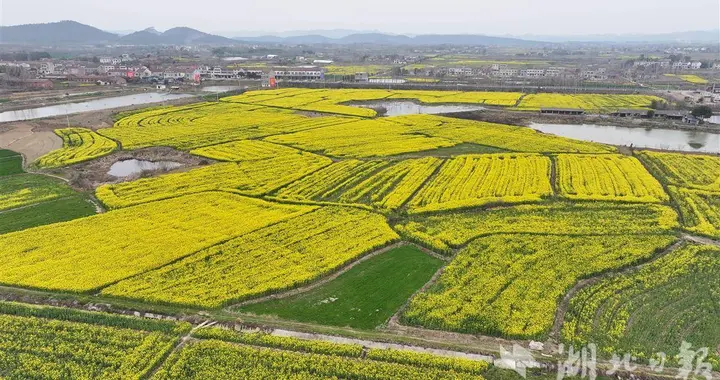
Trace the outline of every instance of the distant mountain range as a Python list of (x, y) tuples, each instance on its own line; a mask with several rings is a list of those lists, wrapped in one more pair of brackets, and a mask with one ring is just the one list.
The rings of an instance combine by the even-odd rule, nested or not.
[(0, 27), (0, 43), (5, 44), (21, 44), (46, 45), (69, 44), (85, 44), (106, 43), (116, 40), (118, 36), (87, 25), (82, 24), (72, 21), (61, 21), (61, 22), (42, 24), (34, 24)]
[(649, 35), (599, 35), (577, 36), (497, 36), (445, 34), (408, 36), (371, 32), (355, 32), (348, 30), (324, 30), (308, 31), (308, 35), (298, 31), (281, 33), (274, 35), (230, 38), (185, 27), (176, 27), (161, 33), (152, 28), (122, 35), (107, 32), (91, 26), (72, 21), (62, 21), (54, 23), (7, 26), (0, 27), (0, 44), (46, 45), (93, 44), (137, 45), (205, 45), (224, 46), (244, 43), (263, 44), (372, 44), (395, 45), (474, 45), (497, 46), (527, 46), (541, 44), (569, 42), (606, 42), (621, 43), (644, 42), (698, 42), (715, 43), (720, 42), (720, 31), (702, 31)]
[(185, 27), (176, 27), (161, 33), (153, 28), (150, 28), (123, 36), (117, 39), (115, 43), (127, 45), (229, 45), (236, 44), (237, 41), (224, 37), (201, 32), (197, 30)]
[(173, 28), (161, 33), (151, 28), (121, 36), (73, 21), (63, 21), (54, 23), (11, 26), (0, 27), (0, 44), (54, 45), (69, 44), (82, 44), (86, 45), (95, 44), (140, 45), (228, 45), (236, 44), (240, 42), (224, 37), (205, 33), (194, 29), (183, 27)]
[(234, 37), (239, 41), (258, 43), (293, 44), (371, 44), (394, 45), (483, 45), (506, 46), (525, 46), (538, 44), (542, 42), (514, 38), (500, 37), (495, 37), (480, 35), (420, 35), (412, 37), (404, 35), (395, 35), (380, 33), (357, 33), (338, 38), (332, 38), (319, 34), (284, 37), (271, 36), (249, 37)]
[(640, 43), (644, 42), (651, 43), (689, 42), (696, 43), (720, 43), (720, 29), (715, 30), (701, 31), (692, 31), (658, 34), (603, 34), (591, 35), (569, 36), (533, 35), (511, 36), (515, 38), (540, 40), (550, 42), (603, 42), (626, 43)]

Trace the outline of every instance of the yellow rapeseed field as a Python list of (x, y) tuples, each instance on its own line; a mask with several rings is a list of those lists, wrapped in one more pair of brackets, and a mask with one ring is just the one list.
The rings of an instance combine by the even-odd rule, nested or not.
[(210, 246), (257, 229), (314, 210), (309, 206), (280, 205), (232, 194), (211, 192), (177, 198), (119, 210), (67, 222), (39, 227), (0, 236), (0, 283), (17, 286), (78, 292), (87, 291), (156, 268)]
[(331, 163), (330, 159), (310, 153), (298, 152), (290, 155), (285, 155), (261, 160), (221, 163), (211, 165), (184, 172), (169, 174), (153, 178), (146, 178), (130, 182), (106, 185), (97, 188), (96, 195), (106, 206), (114, 209), (187, 194), (220, 189), (234, 190), (240, 193), (256, 196), (271, 192), (282, 186), (317, 170)]
[(678, 186), (703, 190), (720, 192), (720, 157), (707, 155), (699, 155), (646, 151), (638, 152), (638, 157), (646, 163), (650, 169), (654, 173), (664, 182)]
[(444, 161), (433, 156), (420, 159), (409, 159), (394, 163), (360, 182), (356, 182), (352, 188), (348, 188), (340, 197), (340, 202), (355, 203), (368, 203), (380, 209), (389, 210), (396, 210), (405, 204), (410, 198), (426, 181)]
[(298, 154), (298, 150), (284, 146), (270, 143), (259, 140), (240, 140), (227, 143), (209, 146), (192, 150), (191, 154), (222, 161), (240, 162), (241, 161), (251, 161), (275, 158), (281, 156), (285, 156)]
[(658, 234), (666, 233), (679, 226), (677, 212), (670, 207), (656, 204), (639, 204), (608, 202), (555, 202), (548, 204), (535, 204), (471, 211), (465, 210), (436, 214), (412, 216), (409, 220), (394, 226), (396, 230), (411, 239), (432, 247), (440, 251), (449, 252), (452, 247), (460, 247), (477, 237), (505, 233), (596, 235)]
[(495, 203), (514, 203), (538, 201), (553, 194), (550, 179), (551, 163), (548, 157), (531, 154), (495, 154), (491, 155), (471, 155), (459, 156), (446, 162), (441, 168), (438, 174), (425, 185), (409, 203), (409, 210), (414, 213), (469, 207), (475, 207)]
[(518, 152), (547, 153), (607, 153), (616, 152), (615, 148), (607, 145), (570, 139), (537, 132), (529, 128), (451, 118), (431, 115), (410, 115), (390, 118), (387, 120), (407, 126), (416, 133), (420, 133), (430, 136), (447, 139), (456, 143), (470, 143)]
[(636, 158), (620, 155), (558, 155), (556, 159), (557, 165), (557, 186), (559, 195), (576, 200), (598, 200), (640, 202), (663, 202), (670, 199), (658, 181), (650, 174)]
[(667, 186), (673, 198), (678, 205), (682, 218), (683, 225), (685, 229), (691, 232), (715, 238), (720, 238), (720, 192), (712, 192), (701, 190), (685, 188), (673, 186)]
[(345, 160), (333, 164), (309, 175), (283, 188), (277, 193), (277, 197), (284, 199), (306, 200), (329, 201), (336, 200), (341, 192), (346, 188), (356, 182), (361, 180), (376, 171), (388, 165), (387, 161), (371, 161)]
[(319, 118), (311, 118), (284, 110), (224, 102), (182, 107), (173, 107), (142, 113), (135, 114), (120, 120), (113, 127), (98, 130), (99, 134), (121, 142), (124, 149), (135, 149), (154, 146), (168, 146), (186, 150), (238, 140), (291, 132), (346, 122), (350, 120), (337, 117)]
[(51, 152), (37, 159), (35, 164), (41, 167), (48, 168), (52, 168), (64, 166), (95, 159), (109, 154), (117, 148), (117, 144), (113, 141), (96, 133), (89, 129), (79, 128), (55, 129), (55, 133), (63, 139), (63, 148)]
[(526, 95), (517, 107), (524, 110), (538, 110), (541, 108), (573, 108), (596, 112), (611, 112), (619, 109), (638, 108), (640, 109), (649, 108), (653, 100), (660, 102), (664, 101), (663, 99), (655, 96), (647, 95), (623, 95), (613, 94), (609, 95), (597, 94), (566, 94), (541, 93)]
[(668, 74), (664, 74), (664, 76), (669, 77), (678, 78), (690, 83), (697, 84), (705, 84), (709, 83), (708, 80), (696, 75), (688, 75)]
[(398, 236), (387, 224), (382, 216), (353, 208), (325, 207), (317, 210), (251, 233), (202, 251), (176, 263), (121, 282), (103, 290), (104, 294), (154, 301), (206, 307), (219, 307), (233, 301), (237, 301), (303, 285), (339, 268), (371, 250), (395, 240)]
[(453, 146), (457, 144), (444, 138), (426, 136), (415, 133), (411, 127), (403, 125), (384, 119), (376, 119), (372, 120), (364, 120), (340, 125), (336, 125), (293, 133), (268, 137), (266, 140), (274, 143), (288, 145), (302, 149), (337, 157), (350, 158), (355, 158), (389, 156)]
[(509, 234), (489, 236), (475, 240), (460, 252), (446, 268), (436, 284), (428, 290), (412, 299), (402, 318), (405, 322), (430, 328), (469, 333), (478, 333), (525, 339), (544, 339), (551, 328), (560, 299), (581, 278), (630, 265), (645, 260), (674, 242), (676, 238), (671, 235), (607, 236), (562, 236)]

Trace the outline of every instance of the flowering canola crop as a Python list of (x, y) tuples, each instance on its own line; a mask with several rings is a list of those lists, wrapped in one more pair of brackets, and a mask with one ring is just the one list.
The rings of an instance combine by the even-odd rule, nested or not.
[(621, 268), (648, 259), (656, 252), (670, 245), (676, 238), (670, 235), (582, 236), (545, 236), (516, 234), (508, 235), (503, 234), (479, 238), (460, 251), (431, 288), (412, 299), (402, 318), (407, 323), (424, 327), (468, 333), (479, 333), (525, 339), (536, 339), (545, 337), (552, 325), (558, 304), (563, 296), (578, 280), (610, 270)]
[(266, 226), (313, 210), (313, 207), (274, 204), (233, 194), (211, 192), (172, 199), (114, 211), (68, 222), (44, 226), (0, 236), (0, 280), (3, 284), (27, 287), (78, 292), (88, 291), (167, 264), (202, 249)]
[(599, 200), (637, 202), (663, 202), (670, 199), (658, 181), (650, 174), (636, 158), (619, 155), (557, 155), (557, 185), (559, 195), (576, 200)]
[(117, 144), (113, 141), (96, 133), (89, 129), (79, 128), (55, 129), (55, 133), (63, 139), (63, 148), (51, 152), (37, 159), (35, 164), (41, 167), (48, 168), (52, 168), (64, 166), (95, 159), (109, 154), (117, 149)]
[[(668, 364), (678, 365), (679, 342), (690, 341), (696, 347), (715, 347), (720, 338), (720, 330), (717, 326), (717, 307), (720, 291), (720, 247), (690, 244), (682, 247), (630, 273), (610, 276), (590, 286), (584, 288), (571, 298), (562, 330), (562, 339), (578, 348), (591, 342), (597, 344), (600, 352), (608, 356), (612, 353), (622, 356), (626, 353), (642, 359), (648, 359), (658, 352), (667, 354)], [(712, 348), (707, 359), (717, 369), (720, 365), (720, 355)]]
[(214, 164), (184, 172), (169, 174), (153, 178), (140, 179), (135, 181), (101, 186), (96, 191), (96, 196), (109, 208), (119, 208), (189, 194), (222, 189), (228, 189), (249, 195), (261, 195), (272, 191), (305, 175), (330, 164), (330, 159), (310, 153), (297, 152), (295, 153), (261, 160)]
[(446, 162), (435, 177), (426, 184), (409, 203), (410, 212), (421, 212), (447, 210), (456, 208), (480, 206), (495, 203), (513, 203), (537, 201), (554, 194), (550, 184), (550, 159), (544, 156), (529, 154), (496, 154), (492, 155), (471, 155), (459, 156)]
[(382, 216), (358, 209), (342, 207), (326, 207), (256, 231), (199, 252), (176, 263), (118, 283), (103, 290), (103, 294), (159, 302), (208, 307), (218, 307), (234, 302), (304, 285), (355, 260), (363, 254), (397, 239), (397, 235), (387, 224)]
[(652, 204), (628, 204), (605, 202), (584, 202), (580, 203), (557, 202), (543, 205), (522, 205), (514, 207), (503, 207), (481, 211), (467, 210), (437, 214), (412, 216), (408, 221), (393, 227), (405, 236), (441, 251), (448, 252), (451, 247), (460, 247), (476, 237), (504, 233), (513, 233), (585, 235), (614, 235), (667, 233), (678, 226), (678, 215), (673, 209), (667, 206)]

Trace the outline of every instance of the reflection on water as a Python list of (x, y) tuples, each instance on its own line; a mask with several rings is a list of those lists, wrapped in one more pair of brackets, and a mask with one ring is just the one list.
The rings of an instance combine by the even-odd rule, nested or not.
[(542, 132), (575, 139), (616, 145), (667, 150), (708, 153), (720, 153), (720, 134), (698, 131), (689, 131), (651, 128), (653, 129), (632, 128), (611, 126), (583, 125), (543, 124), (532, 123), (530, 127)]
[(138, 94), (107, 98), (93, 100), (85, 102), (64, 104), (31, 109), (8, 111), (0, 113), (0, 122), (7, 122), (28, 120), (69, 114), (110, 109), (140, 104), (155, 103), (188, 97), (192, 95), (180, 94), (152, 93)]
[(108, 172), (109, 175), (117, 177), (127, 177), (135, 174), (139, 174), (145, 171), (168, 170), (183, 166), (180, 163), (168, 161), (161, 161), (155, 162), (132, 159), (115, 162)]
[(485, 108), (481, 106), (465, 105), (433, 105), (419, 104), (409, 101), (379, 101), (375, 102), (352, 103), (348, 105), (359, 107), (372, 108), (384, 107), (387, 111), (384, 116), (396, 116), (416, 114), (439, 114), (461, 112), (481, 110)]

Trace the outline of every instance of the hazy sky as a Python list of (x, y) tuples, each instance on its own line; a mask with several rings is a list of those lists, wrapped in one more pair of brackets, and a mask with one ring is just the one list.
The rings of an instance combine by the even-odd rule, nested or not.
[(202, 1), (168, 0), (119, 1), (101, 0), (0, 0), (0, 22), (4, 25), (73, 20), (114, 31), (143, 29), (152, 26), (162, 31), (174, 26), (187, 26), (210, 32), (236, 32), (239, 36), (244, 31), (275, 31), (326, 29), (343, 29), (376, 30), (393, 33), (471, 33), (501, 35), (543, 34), (561, 34), (566, 35), (620, 33), (658, 33), (682, 31), (716, 29), (720, 28), (720, 0), (443, 0), (435, 1), (413, 0), (221, 0)]

